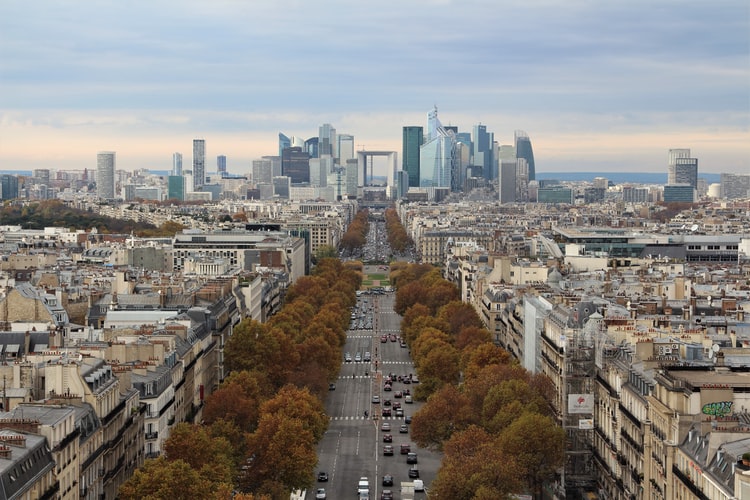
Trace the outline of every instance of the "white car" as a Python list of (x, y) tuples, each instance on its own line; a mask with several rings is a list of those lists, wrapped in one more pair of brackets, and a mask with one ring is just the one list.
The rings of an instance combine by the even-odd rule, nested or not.
[(327, 498), (325, 489), (323, 488), (319, 488), (316, 490), (315, 499), (318, 500), (324, 500)]

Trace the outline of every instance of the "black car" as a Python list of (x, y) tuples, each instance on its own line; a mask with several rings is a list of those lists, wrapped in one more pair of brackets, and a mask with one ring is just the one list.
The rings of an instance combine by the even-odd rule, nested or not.
[(328, 386), (329, 391), (332, 391), (336, 389), (336, 385), (333, 383), (329, 383), (329, 388)]
[(404, 418), (405, 423), (410, 424), (412, 422), (412, 418), (411, 415), (406, 415)]
[(381, 494), (381, 500), (393, 500), (394, 497), (392, 491), (390, 490), (383, 490)]
[(327, 472), (320, 471), (318, 474), (317, 480), (320, 482), (327, 482), (328, 480), (328, 476)]
[(411, 478), (419, 478), (419, 471), (417, 467), (413, 467), (409, 469), (408, 473), (408, 477)]
[(387, 474), (383, 476), (382, 483), (383, 486), (393, 486), (393, 476), (389, 474)]
[(407, 455), (406, 462), (408, 464), (414, 464), (418, 463), (418, 460), (417, 453), (413, 452), (409, 452)]

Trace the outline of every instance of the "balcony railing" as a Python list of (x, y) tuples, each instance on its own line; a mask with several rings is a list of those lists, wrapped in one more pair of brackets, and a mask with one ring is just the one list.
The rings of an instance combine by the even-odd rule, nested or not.
[(145, 439), (149, 440), (152, 439), (157, 439), (158, 437), (158, 432), (149, 432), (145, 433)]

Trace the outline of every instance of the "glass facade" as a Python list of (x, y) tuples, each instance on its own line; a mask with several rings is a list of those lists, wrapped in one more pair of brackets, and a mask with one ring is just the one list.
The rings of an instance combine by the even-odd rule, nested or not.
[(519, 130), (515, 132), (515, 145), (517, 158), (521, 158), (525, 159), (528, 167), (528, 180), (531, 181), (535, 180), (535, 165), (533, 151), (530, 139), (526, 132)]
[(402, 170), (408, 173), (408, 187), (418, 187), (420, 184), (420, 147), (422, 146), (424, 138), (423, 133), (423, 128), (420, 126), (404, 126), (403, 130), (402, 155)]

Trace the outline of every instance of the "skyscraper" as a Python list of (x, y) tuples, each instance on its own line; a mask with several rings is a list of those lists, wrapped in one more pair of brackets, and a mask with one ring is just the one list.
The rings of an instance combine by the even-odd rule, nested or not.
[(176, 151), (173, 155), (173, 159), (172, 176), (182, 176), (182, 154)]
[(424, 142), (423, 127), (419, 126), (405, 126), (403, 129), (402, 152), (402, 170), (408, 173), (408, 187), (418, 187), (420, 180), (420, 148)]
[(443, 187), (455, 190), (460, 187), (453, 184), (456, 166), (455, 151), (456, 140), (454, 131), (443, 127), (437, 115), (437, 107), (428, 114), (428, 135), (420, 149), (420, 187)]
[(501, 145), (498, 149), (499, 175), (499, 202), (504, 203), (516, 202), (517, 197), (517, 163), (515, 147), (510, 145)]
[(217, 172), (221, 178), (226, 176), (227, 169), (226, 166), (227, 165), (226, 161), (227, 159), (225, 155), (220, 155), (218, 156), (217, 157)]
[(99, 152), (97, 155), (97, 196), (102, 199), (115, 199), (115, 152)]
[(517, 130), (515, 133), (515, 145), (517, 158), (525, 158), (528, 169), (528, 180), (531, 181), (535, 180), (535, 168), (534, 157), (531, 142), (529, 136), (523, 130)]
[(698, 188), (697, 187), (698, 159), (690, 157), (690, 149), (670, 149), (668, 157), (668, 176), (667, 185), (688, 184), (694, 188)]
[(318, 134), (319, 142), (318, 151), (320, 156), (325, 155), (329, 155), (335, 158), (337, 157), (336, 129), (331, 124), (324, 124), (319, 127), (319, 136)]
[(338, 156), (337, 157), (339, 165), (345, 165), (347, 160), (356, 158), (355, 151), (354, 136), (349, 134), (339, 134), (337, 137), (338, 144), (337, 145)]
[(288, 177), (292, 184), (310, 183), (310, 156), (308, 152), (303, 151), (301, 147), (291, 147), (284, 149), (281, 160), (282, 176)]
[(18, 198), (19, 190), (18, 176), (9, 174), (0, 174), (0, 200), (8, 200)]
[(205, 140), (201, 139), (194, 139), (193, 144), (193, 191), (200, 191), (200, 189), (205, 183)]
[(281, 157), (282, 155), (283, 149), (293, 146), (290, 138), (284, 134), (280, 132), (278, 135), (279, 151), (278, 156)]
[(485, 125), (474, 125), (472, 141), (473, 147), (473, 165), (481, 166), (483, 170), (483, 175), (486, 180), (491, 181), (497, 177), (496, 166), (493, 153), (494, 151), (494, 134), (487, 132)]

